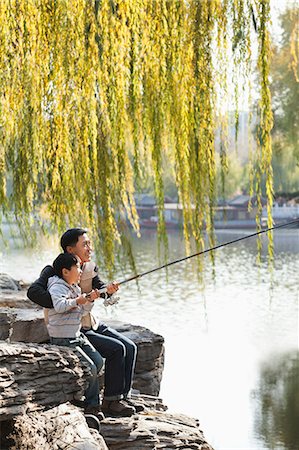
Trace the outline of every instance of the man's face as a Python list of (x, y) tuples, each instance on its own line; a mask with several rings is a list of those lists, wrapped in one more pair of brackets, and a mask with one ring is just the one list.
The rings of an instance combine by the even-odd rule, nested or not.
[(78, 257), (79, 257), (82, 263), (90, 261), (91, 259), (92, 250), (91, 243), (86, 233), (82, 234), (84, 235), (79, 236), (77, 243), (73, 246), (69, 246), (67, 247), (67, 251), (74, 254)]

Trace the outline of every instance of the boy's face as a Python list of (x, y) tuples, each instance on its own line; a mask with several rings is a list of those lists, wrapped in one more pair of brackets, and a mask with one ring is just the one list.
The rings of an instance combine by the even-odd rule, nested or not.
[(79, 236), (77, 243), (73, 246), (68, 246), (66, 250), (70, 253), (72, 253), (78, 257), (81, 261), (83, 263), (87, 262), (91, 260), (92, 250), (91, 242), (86, 233), (82, 234), (84, 235)]
[(72, 266), (71, 269), (67, 269), (65, 268), (62, 270), (63, 278), (68, 284), (74, 284), (79, 283), (82, 271), (80, 267), (80, 263), (78, 262), (77, 264)]

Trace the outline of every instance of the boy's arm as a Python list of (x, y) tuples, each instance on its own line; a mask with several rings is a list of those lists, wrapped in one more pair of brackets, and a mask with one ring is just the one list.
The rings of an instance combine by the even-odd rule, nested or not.
[(86, 302), (86, 300), (84, 300), (82, 295), (76, 298), (69, 298), (69, 291), (67, 287), (64, 288), (60, 285), (54, 285), (49, 288), (49, 293), (52, 299), (54, 309), (58, 313), (63, 313), (75, 308), (82, 304), (83, 301)]
[(47, 290), (47, 283), (49, 278), (54, 275), (54, 271), (53, 267), (48, 265), (42, 271), (39, 278), (31, 284), (27, 292), (28, 298), (35, 303), (46, 308), (53, 308), (53, 304), (52, 301), (51, 296)]

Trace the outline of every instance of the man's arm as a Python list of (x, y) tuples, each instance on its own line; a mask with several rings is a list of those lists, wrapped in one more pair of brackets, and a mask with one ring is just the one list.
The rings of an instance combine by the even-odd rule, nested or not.
[(114, 282), (112, 283), (106, 283), (101, 280), (100, 279), (98, 275), (98, 267), (95, 265), (93, 272), (94, 275), (92, 279), (92, 289), (96, 289), (100, 290), (104, 288), (108, 289), (107, 290), (106, 293), (102, 293), (101, 292), (100, 297), (105, 298), (109, 297), (115, 293), (119, 288), (118, 284)]
[(95, 289), (101, 289), (105, 287), (107, 285), (101, 280), (100, 280), (98, 275), (95, 275), (92, 279), (92, 288)]
[(30, 300), (39, 305), (46, 308), (53, 308), (53, 304), (52, 301), (51, 296), (47, 290), (47, 283), (49, 278), (54, 275), (54, 270), (52, 266), (46, 266), (42, 271), (38, 279), (32, 283), (27, 292), (27, 295)]

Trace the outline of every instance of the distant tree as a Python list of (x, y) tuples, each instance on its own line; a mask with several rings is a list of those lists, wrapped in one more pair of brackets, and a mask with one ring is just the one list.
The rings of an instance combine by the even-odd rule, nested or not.
[[(279, 176), (279, 164), (284, 164), (284, 156), (286, 160), (286, 164), (292, 166), (291, 159), (291, 151), (299, 164), (299, 74), (298, 69), (299, 47), (299, 8), (294, 2), (294, 6), (290, 7), (284, 11), (280, 18), (282, 30), (281, 42), (277, 44), (274, 48), (272, 63), (270, 68), (272, 101), (274, 116), (273, 138), (274, 142), (273, 150), (274, 172), (274, 180), (276, 188), (283, 183)], [(290, 173), (284, 173), (285, 176), (292, 175), (292, 167)], [(297, 191), (299, 187), (299, 179), (296, 186)], [(297, 163), (294, 158), (293, 164)], [(294, 186), (289, 188), (296, 189)]]

